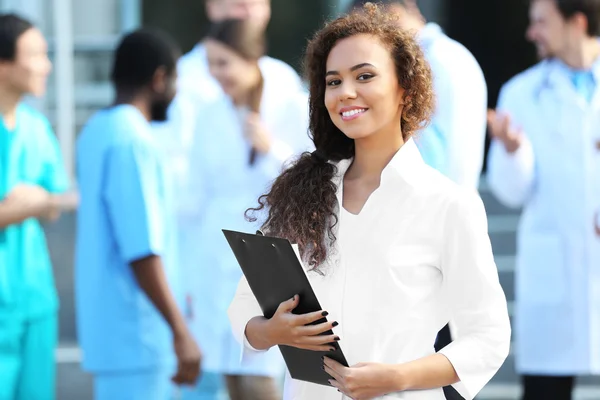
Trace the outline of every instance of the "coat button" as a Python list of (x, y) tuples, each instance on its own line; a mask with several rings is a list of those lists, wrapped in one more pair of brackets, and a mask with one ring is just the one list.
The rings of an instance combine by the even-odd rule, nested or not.
[(600, 140), (597, 140), (595, 144), (595, 146), (596, 150), (600, 151)]

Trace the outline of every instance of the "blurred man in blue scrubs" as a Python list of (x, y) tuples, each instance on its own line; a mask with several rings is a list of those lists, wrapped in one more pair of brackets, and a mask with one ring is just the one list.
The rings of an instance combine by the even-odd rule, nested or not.
[(80, 185), (81, 204), (78, 222), (76, 261), (76, 296), (79, 339), (83, 352), (83, 368), (94, 375), (94, 391), (96, 400), (170, 400), (174, 384), (194, 384), (200, 374), (201, 352), (189, 331), (180, 309), (181, 302), (175, 253), (176, 243), (168, 165), (151, 132), (150, 121), (165, 121), (167, 109), (176, 92), (176, 67), (179, 51), (171, 39), (156, 31), (138, 30), (125, 37), (116, 51), (112, 75), (117, 94), (114, 105), (95, 114), (84, 128), (77, 142), (78, 178)]
[(14, 14), (0, 15), (0, 400), (52, 400), (55, 396), (55, 366), (54, 353), (57, 342), (57, 321), (58, 301), (49, 254), (40, 220), (55, 220), (63, 210), (76, 206), (76, 200), (60, 194), (67, 190), (68, 182), (57, 141), (48, 120), (34, 109), (22, 103), (24, 95), (42, 96), (45, 91), (47, 78), (51, 70), (51, 64), (47, 56), (47, 45), (42, 33), (28, 21)]

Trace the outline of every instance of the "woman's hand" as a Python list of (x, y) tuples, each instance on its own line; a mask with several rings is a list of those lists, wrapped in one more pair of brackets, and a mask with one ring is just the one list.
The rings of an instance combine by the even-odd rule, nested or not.
[(259, 113), (250, 113), (247, 118), (245, 130), (246, 134), (252, 145), (258, 152), (263, 153), (268, 153), (271, 147), (271, 136), (262, 122)]
[(333, 351), (334, 348), (331, 343), (340, 339), (335, 335), (321, 335), (339, 324), (336, 322), (326, 322), (313, 325), (309, 325), (319, 320), (328, 315), (326, 311), (321, 311), (305, 314), (297, 315), (292, 313), (299, 303), (299, 296), (297, 295), (291, 299), (281, 303), (273, 317), (266, 324), (266, 332), (271, 342), (275, 345), (285, 345), (293, 347), (315, 351)]
[(354, 400), (368, 400), (377, 398), (392, 393), (402, 391), (402, 378), (396, 367), (392, 365), (376, 363), (360, 363), (350, 367), (346, 367), (334, 360), (324, 356), (324, 369), (333, 379), (330, 380), (331, 385), (337, 388), (340, 392)]

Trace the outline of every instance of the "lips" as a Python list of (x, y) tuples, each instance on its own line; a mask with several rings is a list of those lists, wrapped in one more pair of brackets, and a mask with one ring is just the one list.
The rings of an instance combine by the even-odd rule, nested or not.
[(369, 109), (367, 108), (354, 107), (350, 108), (343, 108), (340, 113), (341, 116), (344, 121), (352, 120), (357, 118), (364, 114)]

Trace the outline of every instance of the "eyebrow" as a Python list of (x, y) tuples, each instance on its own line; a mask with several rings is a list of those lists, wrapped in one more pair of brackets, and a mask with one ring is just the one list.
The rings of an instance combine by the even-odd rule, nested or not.
[[(350, 68), (350, 71), (355, 71), (361, 68), (366, 67), (371, 67), (375, 68), (374, 65), (373, 65), (369, 63), (360, 63), (362, 64), (358, 64)], [(326, 74), (326, 76), (335, 75), (339, 75), (339, 71), (328, 71)]]

